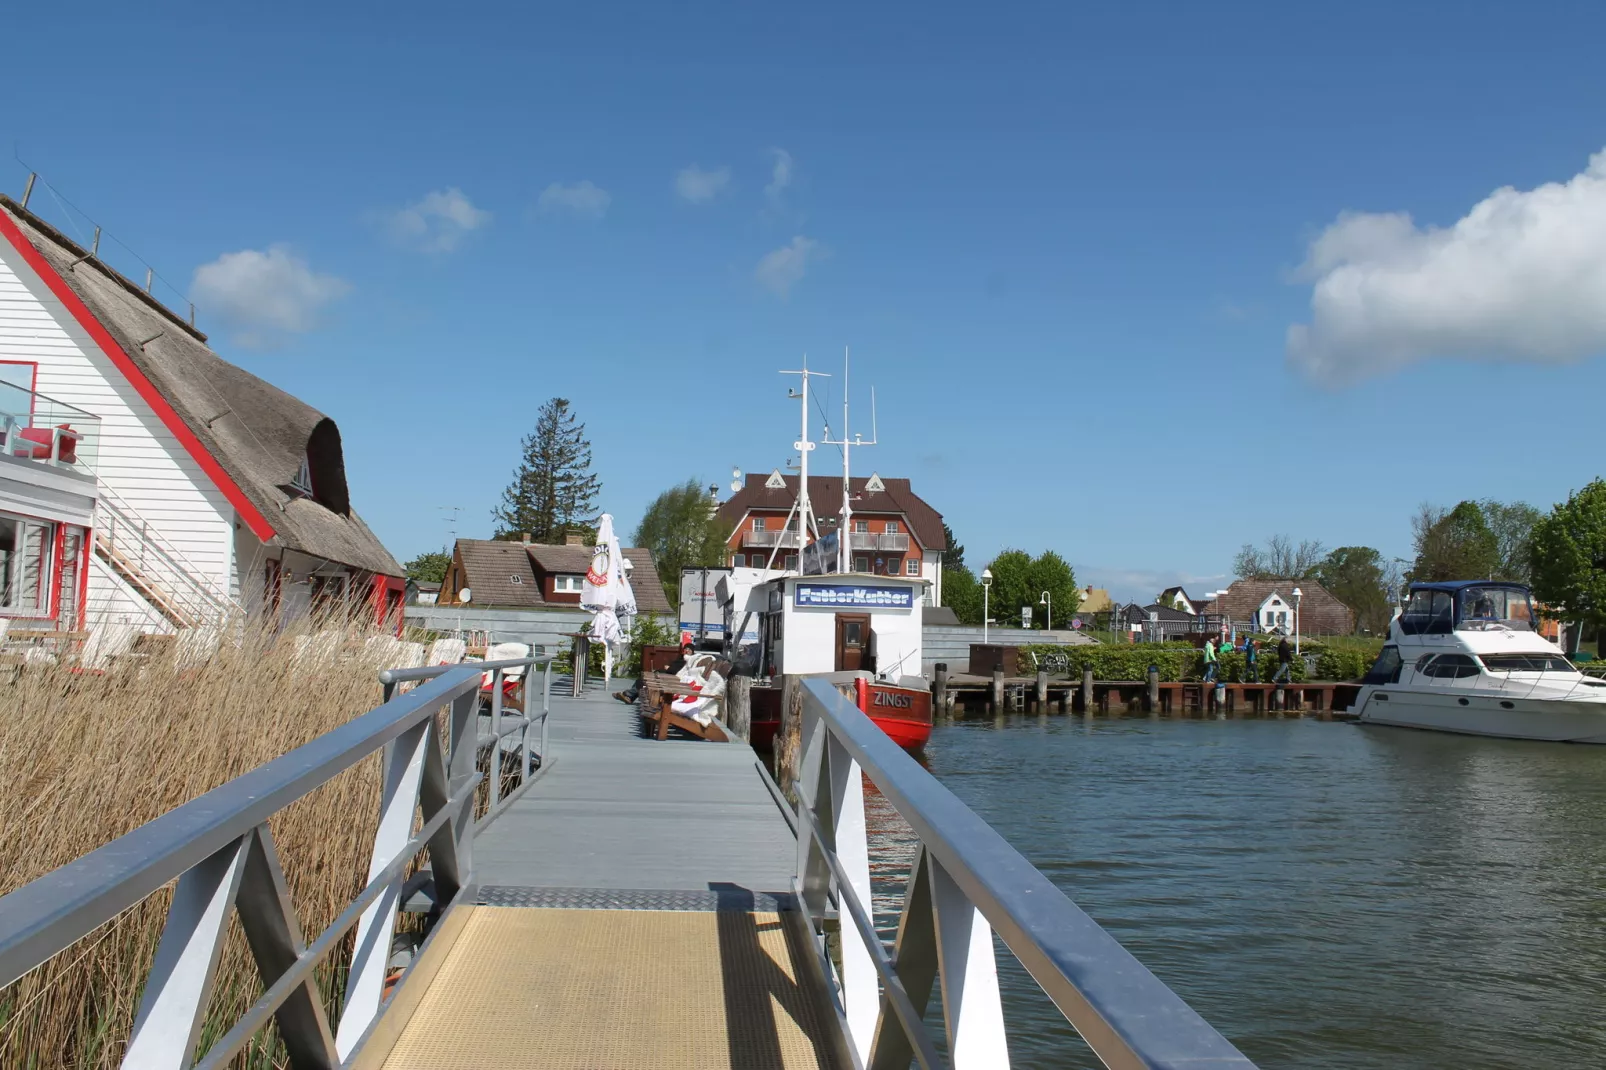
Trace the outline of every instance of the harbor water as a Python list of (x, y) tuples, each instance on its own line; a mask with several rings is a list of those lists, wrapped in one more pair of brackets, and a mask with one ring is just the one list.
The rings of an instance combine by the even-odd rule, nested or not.
[[(1596, 1067), (1606, 1060), (1606, 747), (1527, 743), (1303, 720), (1171, 720), (1018, 715), (940, 722), (923, 757), (930, 770), (1247, 1055), (1267, 1068)], [(1050, 1002), (1006, 952), (1000, 962), (1012, 1054), (1017, 1067), (1098, 1066)], [(868, 818), (874, 837), (878, 914), (892, 925), (911, 845), (888, 808), (872, 793)]]

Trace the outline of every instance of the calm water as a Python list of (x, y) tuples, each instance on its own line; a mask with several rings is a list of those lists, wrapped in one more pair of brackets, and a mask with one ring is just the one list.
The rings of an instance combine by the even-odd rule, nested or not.
[[(925, 754), (931, 770), (1169, 985), (1263, 1068), (1606, 1067), (1606, 748), (1535, 744), (1306, 721), (1174, 721), (1018, 716), (940, 724)], [(1020, 1067), (1097, 1066), (1035, 984), (1007, 954), (1000, 958), (1014, 1065)], [(889, 876), (906, 845), (874, 804), (870, 821), (883, 835), (877, 878)]]

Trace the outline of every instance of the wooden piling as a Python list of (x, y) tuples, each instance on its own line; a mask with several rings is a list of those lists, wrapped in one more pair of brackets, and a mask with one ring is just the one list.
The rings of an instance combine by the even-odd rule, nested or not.
[(1046, 670), (1039, 669), (1036, 675), (1035, 688), (1035, 701), (1038, 712), (1046, 712), (1048, 703), (1048, 674)]
[(1084, 714), (1092, 714), (1094, 707), (1094, 674), (1092, 668), (1085, 668), (1083, 674), (1081, 688), (1081, 709)]
[(1160, 700), (1159, 673), (1157, 668), (1151, 666), (1146, 673), (1147, 681), (1144, 703), (1146, 712), (1155, 713), (1160, 709)]
[(933, 706), (935, 711), (942, 712), (948, 712), (948, 668), (947, 663), (936, 663), (934, 674), (934, 689)]
[(991, 705), (995, 713), (1002, 712), (1004, 708), (1004, 673), (1000, 666), (993, 669), (990, 690)]
[(801, 757), (802, 685), (800, 677), (795, 674), (783, 674), (782, 679), (781, 716), (779, 728), (774, 743), (774, 754), (778, 785), (786, 792), (792, 792), (798, 776)]
[(751, 713), (750, 690), (753, 678), (734, 674), (727, 683), (726, 718), (727, 726), (735, 737), (744, 742), (751, 742)]

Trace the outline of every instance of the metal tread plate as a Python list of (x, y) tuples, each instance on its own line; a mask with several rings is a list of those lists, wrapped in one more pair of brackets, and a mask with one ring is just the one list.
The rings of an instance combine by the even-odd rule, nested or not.
[(797, 909), (794, 897), (788, 892), (757, 892), (735, 886), (705, 890), (637, 890), (503, 886), (481, 886), (477, 891), (476, 904), (486, 906), (581, 910), (777, 913)]

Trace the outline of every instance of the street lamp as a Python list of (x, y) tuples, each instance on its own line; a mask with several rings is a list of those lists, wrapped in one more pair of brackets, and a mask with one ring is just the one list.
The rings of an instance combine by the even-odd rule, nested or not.
[(990, 595), (990, 587), (993, 581), (993, 575), (989, 569), (984, 568), (981, 579), (984, 590), (984, 615), (983, 626), (984, 630), (983, 639), (985, 645), (988, 641), (988, 625), (992, 622), (989, 615)]
[(1052, 631), (1052, 602), (1051, 593), (1044, 590), (1041, 594), (1039, 604), (1047, 607), (1046, 616), (1045, 631)]
[(1302, 591), (1296, 586), (1291, 593), (1294, 602), (1293, 613), (1293, 618), (1295, 634), (1295, 655), (1299, 656), (1300, 644), (1300, 629), (1299, 608)]

